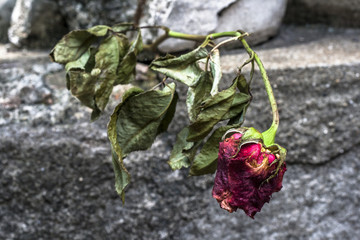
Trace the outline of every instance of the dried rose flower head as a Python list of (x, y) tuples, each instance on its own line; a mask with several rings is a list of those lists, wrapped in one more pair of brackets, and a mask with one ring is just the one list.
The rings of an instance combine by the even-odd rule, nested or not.
[[(231, 213), (239, 208), (243, 209), (247, 215), (253, 218), (256, 213), (260, 211), (265, 202), (269, 202), (272, 194), (281, 190), (283, 176), (286, 170), (286, 165), (284, 161), (286, 154), (286, 150), (278, 145), (274, 145), (267, 147), (263, 144), (262, 134), (253, 128), (242, 128), (231, 132), (233, 134), (220, 143), (219, 149), (217, 170), (212, 195), (219, 203), (221, 208), (225, 209)], [(223, 136), (229, 135), (229, 132)]]

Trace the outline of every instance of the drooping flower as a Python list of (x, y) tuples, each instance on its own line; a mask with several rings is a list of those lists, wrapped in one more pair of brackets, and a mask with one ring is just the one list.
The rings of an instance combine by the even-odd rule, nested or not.
[(244, 210), (247, 215), (253, 218), (256, 213), (259, 212), (265, 203), (270, 201), (272, 193), (280, 191), (282, 187), (282, 182), (283, 176), (286, 170), (286, 165), (284, 161), (286, 154), (286, 150), (278, 145), (275, 144), (267, 147), (263, 144), (262, 135), (256, 130), (252, 128), (247, 129), (242, 128), (220, 143), (219, 149), (217, 170), (212, 195), (219, 203), (221, 208), (225, 209), (231, 213), (239, 208)]

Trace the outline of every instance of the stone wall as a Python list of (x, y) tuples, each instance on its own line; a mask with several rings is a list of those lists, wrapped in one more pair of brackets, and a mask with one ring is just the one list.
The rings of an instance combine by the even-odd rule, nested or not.
[[(281, 124), (277, 141), (288, 149), (287, 168), (284, 178), (282, 191), (274, 194), (270, 204), (266, 204), (253, 220), (240, 211), (230, 214), (219, 208), (218, 203), (211, 197), (214, 175), (189, 178), (187, 170), (172, 172), (167, 163), (176, 134), (187, 122), (184, 100), (179, 104), (175, 118), (168, 131), (157, 138), (151, 149), (130, 154), (125, 163), (132, 176), (132, 181), (126, 193), (126, 202), (124, 206), (115, 191), (109, 144), (106, 133), (106, 126), (110, 113), (124, 88), (117, 88), (105, 113), (97, 122), (90, 123), (90, 111), (71, 96), (65, 88), (65, 73), (61, 66), (49, 62), (48, 51), (8, 51), (8, 47), (0, 44), (0, 239), (197, 239), (223, 239), (227, 240), (244, 239), (352, 239), (360, 234), (359, 213), (360, 193), (359, 187), (360, 153), (360, 92), (360, 30), (316, 25), (300, 26), (282, 25), (278, 36), (255, 49), (262, 60), (273, 83), (280, 110)], [(254, 99), (245, 124), (264, 130), (272, 120), (266, 97), (262, 95), (263, 91), (261, 78), (257, 72), (253, 84)], [(238, 65), (246, 59), (244, 50), (230, 50), (222, 56), (224, 81), (230, 82)]]
[[(215, 31), (225, 31), (241, 29), (253, 33), (252, 43), (258, 43), (263, 42), (277, 33), (286, 9), (286, 0), (269, 1), (265, 3), (260, 0), (246, 1), (226, 0), (204, 4), (200, 1), (178, 0), (174, 1), (164, 0), (121, 1), (93, 0), (86, 1), (82, 0), (73, 0), (69, 1), (61, 0), (6, 0), (0, 1), (0, 7), (3, 6), (0, 12), (0, 41), (4, 41), (8, 38), (11, 43), (17, 47), (40, 48), (51, 48), (61, 36), (71, 30), (85, 28), (100, 24), (111, 25), (121, 22), (134, 22), (143, 26), (156, 25), (165, 25), (174, 31), (205, 35)], [(164, 51), (179, 51), (193, 47), (193, 42), (177, 40), (170, 40), (163, 43), (159, 48)], [(164, 33), (160, 31), (146, 31), (144, 38), (149, 40)]]
[(344, 0), (340, 1), (336, 0), (288, 0), (288, 7), (286, 15), (284, 20), (286, 23), (305, 24), (325, 24), (337, 27), (345, 27), (360, 28), (360, 2), (356, 0)]

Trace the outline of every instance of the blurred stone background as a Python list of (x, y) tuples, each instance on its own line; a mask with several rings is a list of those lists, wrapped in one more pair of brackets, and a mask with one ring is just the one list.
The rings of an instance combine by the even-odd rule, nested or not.
[[(337, 1), (319, 0), (276, 0), (272, 1), (246, 0), (197, 1), (181, 0), (98, 1), (92, 0), (0, 0), (0, 235), (0, 239), (239, 239), (354, 239), (360, 236), (360, 47), (360, 1), (352, 0)], [(68, 93), (65, 87), (65, 74), (62, 66), (49, 62), (48, 53), (60, 37), (71, 30), (101, 24), (110, 24), (130, 20), (145, 25), (163, 24), (176, 31), (204, 34), (214, 31), (243, 29), (252, 33), (251, 41), (268, 71), (280, 109), (281, 123), (277, 141), (288, 149), (288, 170), (285, 174), (282, 191), (274, 194), (272, 200), (252, 220), (241, 211), (230, 214), (220, 208), (211, 195), (214, 176), (189, 177), (186, 170), (172, 172), (166, 163), (177, 132), (187, 123), (184, 103), (178, 105), (176, 116), (168, 132), (159, 136), (149, 151), (131, 153), (125, 162), (132, 175), (132, 181), (126, 193), (126, 203), (124, 207), (114, 189), (114, 179), (106, 130), (106, 125), (112, 109), (119, 100), (119, 95), (130, 86), (117, 87), (107, 112), (96, 123), (89, 123), (90, 112)], [(264, 130), (272, 119), (260, 76), (256, 75), (253, 84), (254, 99), (245, 124)], [(225, 81), (232, 79), (237, 68), (247, 58), (242, 49), (232, 49), (221, 55)], [(161, 46), (162, 50), (178, 51), (194, 46), (192, 42), (168, 41)], [(145, 38), (150, 39), (157, 32), (147, 32)], [(139, 70), (144, 69), (144, 65), (139, 65)]]

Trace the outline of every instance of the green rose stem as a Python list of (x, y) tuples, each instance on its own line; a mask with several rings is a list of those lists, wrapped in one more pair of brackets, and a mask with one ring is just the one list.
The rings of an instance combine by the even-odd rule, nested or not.
[(271, 107), (272, 110), (273, 120), (270, 128), (263, 132), (264, 144), (267, 146), (273, 145), (275, 141), (275, 138), (279, 123), (279, 116), (277, 104), (273, 93), (272, 88), (265, 69), (260, 59), (256, 53), (250, 48), (244, 37), (248, 35), (247, 33), (238, 31), (223, 32), (217, 33), (213, 33), (205, 36), (203, 35), (196, 35), (186, 34), (178, 32), (172, 31), (166, 27), (156, 26), (156, 28), (160, 28), (164, 30), (165, 34), (159, 37), (155, 42), (150, 45), (145, 45), (144, 48), (155, 50), (159, 44), (160, 44), (168, 38), (175, 38), (187, 40), (200, 41), (205, 41), (200, 45), (203, 47), (207, 46), (210, 42), (212, 40), (224, 37), (236, 37), (239, 39), (250, 56), (252, 60), (256, 62), (260, 70)]
[(269, 129), (263, 132), (264, 144), (267, 146), (274, 144), (275, 140), (276, 133), (279, 125), (279, 116), (277, 104), (273, 93), (272, 88), (265, 69), (260, 59), (256, 53), (250, 48), (246, 41), (242, 38), (240, 40), (245, 48), (249, 55), (253, 57), (258, 66), (260, 70), (261, 75), (263, 79), (266, 91), (267, 92), (271, 107), (273, 116), (273, 119), (272, 124)]
[(199, 42), (204, 41), (202, 45), (204, 47), (212, 40), (224, 37), (243, 37), (245, 34), (244, 35), (239, 32), (233, 32), (235, 31), (227, 32), (214, 33), (207, 35), (199, 35), (187, 34), (174, 31), (172, 31), (166, 27), (160, 26), (147, 26), (145, 27), (140, 27), (143, 28), (157, 28), (162, 29), (166, 32), (162, 35), (151, 44), (149, 45), (144, 45), (144, 49), (147, 49), (154, 50), (164, 41), (169, 38), (175, 38), (179, 39), (197, 41)]
[[(196, 35), (181, 33), (173, 31), (172, 31), (166, 27), (160, 26), (154, 26), (154, 28), (159, 28), (164, 30), (166, 32), (165, 33), (155, 40), (152, 44), (146, 45), (143, 46), (144, 49), (148, 49), (153, 51), (156, 50), (159, 45), (164, 41), (169, 38), (175, 38), (187, 40), (198, 41), (200, 42), (205, 40), (207, 36), (200, 35)], [(150, 27), (141, 27), (144, 28), (152, 28)]]

